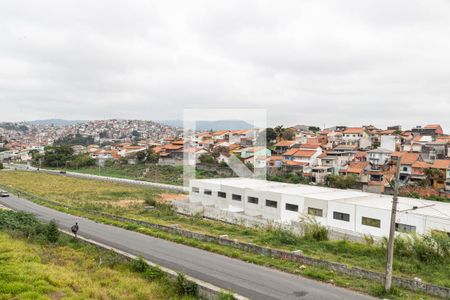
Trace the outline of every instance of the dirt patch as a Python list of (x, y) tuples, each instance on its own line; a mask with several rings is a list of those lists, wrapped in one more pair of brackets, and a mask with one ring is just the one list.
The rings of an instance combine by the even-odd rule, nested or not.
[(188, 195), (180, 194), (173, 194), (167, 193), (164, 193), (160, 194), (160, 199), (158, 200), (165, 201), (169, 201), (173, 200), (180, 201), (187, 201), (188, 199)]
[(121, 200), (117, 201), (96, 201), (96, 203), (106, 204), (111, 205), (117, 207), (122, 207), (124, 208), (137, 205), (142, 205), (144, 202), (144, 200)]

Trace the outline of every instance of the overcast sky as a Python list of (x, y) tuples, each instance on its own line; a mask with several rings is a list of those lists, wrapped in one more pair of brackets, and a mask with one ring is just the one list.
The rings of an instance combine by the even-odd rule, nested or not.
[(428, 123), (440, 123), (450, 132), (450, 0), (330, 1), (313, 0), (309, 1), (210, 1), (124, 1), (77, 1), (16, 0), (0, 2), (0, 121), (11, 121), (53, 118), (78, 119), (130, 118), (135, 119), (180, 119), (184, 108), (267, 108), (269, 124), (361, 125), (370, 123), (381, 127), (398, 123), (407, 127)]

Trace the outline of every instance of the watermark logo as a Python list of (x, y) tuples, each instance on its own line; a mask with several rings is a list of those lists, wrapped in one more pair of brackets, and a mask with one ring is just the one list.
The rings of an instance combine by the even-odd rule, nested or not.
[(202, 157), (209, 156), (213, 158), (213, 163), (207, 168), (219, 170), (219, 162), (221, 166), (225, 164), (237, 177), (265, 179), (267, 172), (267, 161), (270, 156), (270, 151), (267, 147), (266, 135), (267, 121), (267, 111), (263, 109), (185, 109), (183, 115), (184, 140), (183, 157), (183, 176), (184, 186), (189, 186), (190, 180), (195, 179), (198, 168), (205, 164), (199, 162)]

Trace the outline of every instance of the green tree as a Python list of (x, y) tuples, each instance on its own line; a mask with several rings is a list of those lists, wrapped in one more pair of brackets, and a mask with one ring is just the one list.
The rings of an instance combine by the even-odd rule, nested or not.
[(284, 130), (282, 134), (282, 138), (285, 140), (293, 140), (295, 137), (295, 133), (292, 129), (288, 128), (289, 129)]
[(274, 126), (274, 131), (276, 135), (276, 138), (278, 141), (282, 139), (283, 133), (286, 129), (282, 126), (284, 125), (279, 125), (275, 127)]
[(158, 163), (159, 159), (159, 154), (155, 153), (153, 149), (154, 148), (149, 148), (146, 152), (146, 162), (154, 164)]
[(91, 136), (83, 136), (80, 134), (77, 134), (73, 135), (69, 135), (58, 139), (54, 142), (54, 146), (65, 146), (82, 145), (86, 146), (94, 143), (95, 142), (93, 137)]
[(62, 167), (64, 166), (73, 159), (73, 149), (69, 146), (54, 146), (46, 148), (43, 158), (43, 164), (44, 166), (53, 167)]
[(4, 169), (4, 166), (2, 162), (0, 162), (0, 170)]
[(60, 234), (57, 224), (55, 220), (51, 220), (47, 227), (46, 237), (49, 242), (51, 243), (55, 243), (59, 240)]
[(320, 127), (314, 126), (309, 126), (308, 130), (314, 132), (319, 132), (321, 130)]
[(342, 189), (346, 189), (355, 187), (357, 183), (357, 176), (353, 175), (329, 175), (327, 178), (326, 182), (329, 187)]
[(216, 161), (213, 156), (205, 153), (205, 154), (200, 155), (199, 159), (201, 163), (208, 164), (215, 164), (216, 162)]
[(266, 143), (267, 145), (271, 145), (273, 141), (277, 139), (277, 134), (273, 128), (266, 128), (265, 132)]
[(432, 168), (425, 168), (424, 171), (424, 173), (426, 177), (426, 182), (427, 186), (433, 186), (434, 182), (437, 181), (443, 181), (445, 180), (445, 176), (444, 172), (441, 171), (443, 170)]
[(220, 155), (221, 154), (228, 154), (229, 152), (229, 148), (224, 146), (219, 146), (213, 149), (215, 150), (212, 151), (212, 155), (216, 160)]
[(80, 153), (80, 154), (72, 156), (72, 157), (69, 163), (71, 167), (79, 167), (94, 166), (95, 164), (95, 159), (94, 159), (87, 153)]

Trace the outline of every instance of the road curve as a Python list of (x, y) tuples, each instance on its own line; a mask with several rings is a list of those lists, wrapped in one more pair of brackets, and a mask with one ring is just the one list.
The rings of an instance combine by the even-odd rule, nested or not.
[(99, 223), (83, 218), (63, 213), (12, 195), (8, 198), (0, 198), (0, 204), (15, 210), (27, 211), (36, 214), (40, 220), (47, 221), (54, 219), (58, 221), (61, 228), (67, 230), (77, 221), (80, 226), (80, 234), (85, 237), (134, 255), (140, 255), (150, 261), (179, 272), (183, 272), (193, 277), (217, 286), (226, 290), (231, 290), (246, 297), (259, 300), (320, 299), (374, 299), (374, 298), (348, 290), (323, 283), (234, 259), (195, 248), (156, 238), (135, 232)]

